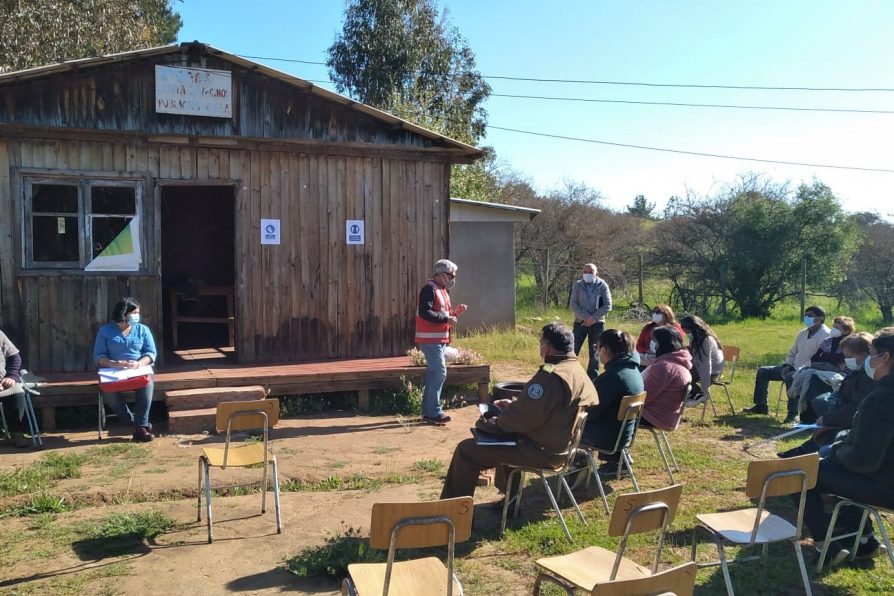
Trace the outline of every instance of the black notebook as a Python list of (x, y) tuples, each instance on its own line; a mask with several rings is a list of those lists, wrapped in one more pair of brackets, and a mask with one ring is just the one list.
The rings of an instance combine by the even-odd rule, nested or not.
[(487, 446), (513, 446), (517, 445), (516, 440), (509, 436), (503, 436), (486, 432), (476, 428), (472, 428), (471, 431), (476, 441), (476, 445)]

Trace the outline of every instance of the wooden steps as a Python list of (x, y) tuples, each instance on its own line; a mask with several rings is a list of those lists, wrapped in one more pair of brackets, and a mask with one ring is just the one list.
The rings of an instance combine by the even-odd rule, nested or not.
[(216, 411), (217, 404), (221, 402), (258, 400), (265, 400), (266, 394), (264, 387), (257, 385), (252, 386), (199, 388), (169, 391), (165, 393), (165, 401), (167, 405), (169, 414), (169, 433), (174, 434), (196, 434), (204, 432), (214, 432)]

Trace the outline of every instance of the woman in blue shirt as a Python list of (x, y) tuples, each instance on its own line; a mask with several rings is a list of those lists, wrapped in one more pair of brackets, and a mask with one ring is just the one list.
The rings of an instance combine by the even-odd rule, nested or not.
[[(95, 341), (93, 356), (98, 367), (105, 368), (130, 369), (153, 364), (156, 359), (157, 352), (152, 334), (148, 327), (140, 323), (140, 304), (132, 298), (124, 298), (117, 302), (112, 311), (111, 321), (100, 328)], [(116, 412), (120, 421), (134, 425), (133, 441), (147, 442), (153, 439), (149, 422), (149, 412), (153, 395), (153, 384), (151, 380), (148, 385), (135, 391), (135, 414), (130, 410), (120, 393), (103, 393), (104, 398)]]

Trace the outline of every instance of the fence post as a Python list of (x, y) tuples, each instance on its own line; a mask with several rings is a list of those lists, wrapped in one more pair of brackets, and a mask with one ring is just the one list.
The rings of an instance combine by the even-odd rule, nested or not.
[(644, 304), (644, 258), (642, 253), (639, 253), (638, 257), (639, 263), (639, 275), (638, 302), (638, 306), (642, 308)]
[(802, 261), (801, 291), (800, 294), (800, 315), (803, 316), (806, 305), (806, 296), (807, 274), (807, 260), (805, 257)]

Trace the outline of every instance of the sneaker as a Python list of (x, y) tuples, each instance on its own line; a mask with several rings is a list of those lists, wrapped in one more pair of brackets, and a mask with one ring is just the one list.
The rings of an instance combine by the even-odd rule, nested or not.
[(698, 393), (692, 398), (686, 400), (686, 408), (691, 408), (706, 403), (708, 400), (708, 396), (703, 393)]
[(797, 423), (798, 421), (798, 413), (788, 412), (783, 422), (785, 424), (790, 424)]
[(442, 414), (437, 417), (432, 417), (422, 416), (422, 422), (424, 423), (436, 425), (445, 425), (453, 419), (448, 415)]
[(625, 467), (619, 463), (613, 463), (609, 462), (601, 465), (596, 469), (601, 478), (608, 479), (614, 479), (618, 478), (619, 465), (621, 470), (620, 477), (625, 477), (628, 473)]
[[(837, 542), (832, 542), (827, 551), (825, 563), (828, 568), (832, 568), (837, 566), (844, 562), (850, 555), (850, 551), (844, 548)], [(818, 556), (821, 551), (823, 546), (823, 542), (815, 542), (815, 546)]]
[(856, 559), (865, 560), (875, 558), (880, 556), (887, 555), (887, 547), (883, 544), (878, 542), (874, 536), (871, 535), (862, 539), (860, 544), (857, 549), (856, 555)]
[(152, 441), (154, 437), (147, 427), (141, 427), (136, 427), (133, 433), (132, 440), (138, 442), (148, 442)]
[(765, 415), (769, 414), (768, 404), (754, 404), (753, 406), (741, 410), (745, 413), (752, 414), (761, 414)]
[(801, 455), (805, 455), (807, 452), (803, 450), (801, 446), (797, 446), (786, 451), (777, 453), (778, 458), (784, 458), (782, 459), (796, 457)]

